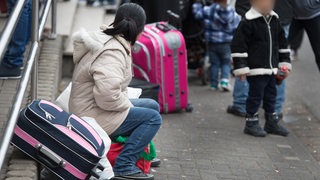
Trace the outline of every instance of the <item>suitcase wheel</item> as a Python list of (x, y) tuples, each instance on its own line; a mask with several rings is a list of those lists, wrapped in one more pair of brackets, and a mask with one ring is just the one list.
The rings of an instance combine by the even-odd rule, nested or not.
[(193, 110), (194, 109), (191, 103), (189, 103), (186, 109), (186, 112), (190, 112), (190, 114)]

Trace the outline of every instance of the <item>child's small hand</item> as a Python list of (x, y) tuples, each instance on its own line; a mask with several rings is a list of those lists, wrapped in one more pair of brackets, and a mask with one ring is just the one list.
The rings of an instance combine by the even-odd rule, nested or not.
[(244, 75), (242, 75), (238, 76), (241, 81), (245, 81), (247, 76), (245, 73)]
[(290, 73), (289, 69), (286, 69), (284, 77), (287, 78), (288, 77)]

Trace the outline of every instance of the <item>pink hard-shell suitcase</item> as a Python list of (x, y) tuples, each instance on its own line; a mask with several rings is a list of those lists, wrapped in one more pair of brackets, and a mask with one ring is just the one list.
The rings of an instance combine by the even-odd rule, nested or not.
[(172, 26), (164, 22), (160, 22), (158, 23), (150, 24), (146, 25), (143, 32), (132, 48), (132, 57), (134, 65), (134, 73), (135, 77), (148, 80), (152, 83), (159, 84), (160, 86), (159, 97), (159, 101), (161, 112), (166, 113), (179, 111), (183, 109), (189, 112), (192, 112), (192, 107), (188, 100), (187, 52), (184, 38), (180, 31), (177, 30)]

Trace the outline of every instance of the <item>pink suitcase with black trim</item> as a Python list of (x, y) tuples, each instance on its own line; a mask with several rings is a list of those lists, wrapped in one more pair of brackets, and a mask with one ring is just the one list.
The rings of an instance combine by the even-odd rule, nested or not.
[(132, 48), (132, 56), (134, 67), (134, 73), (135, 77), (147, 80), (153, 83), (160, 85), (159, 97), (159, 101), (161, 112), (167, 113), (180, 111), (184, 109), (191, 113), (192, 107), (188, 101), (188, 91), (187, 58), (187, 52), (184, 38), (181, 32), (177, 30), (172, 26), (164, 22), (160, 22), (158, 23), (150, 24), (146, 25), (141, 35)]
[(88, 124), (85, 121), (73, 114), (70, 114), (64, 111), (59, 107), (52, 103), (44, 100), (36, 100), (21, 111), (14, 133), (11, 143), (19, 149), (43, 165), (59, 177), (66, 180), (87, 179), (92, 176), (99, 178), (96, 170), (98, 169), (103, 170), (103, 168), (99, 163), (105, 149), (103, 141), (97, 132)]

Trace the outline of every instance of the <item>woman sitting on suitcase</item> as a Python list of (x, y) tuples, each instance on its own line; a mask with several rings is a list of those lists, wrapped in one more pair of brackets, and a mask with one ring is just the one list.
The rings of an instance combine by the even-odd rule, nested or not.
[(82, 117), (85, 116), (95, 118), (102, 128), (109, 134), (112, 139), (122, 136), (128, 137), (123, 149), (117, 158), (114, 167), (115, 179), (141, 179), (145, 180), (154, 179), (153, 175), (142, 173), (140, 169), (136, 166), (136, 162), (140, 157), (141, 153), (154, 137), (161, 126), (162, 120), (159, 110), (159, 106), (156, 101), (149, 99), (143, 99), (129, 100), (127, 93), (127, 87), (132, 78), (131, 44), (134, 44), (139, 35), (143, 30), (146, 19), (145, 11), (139, 5), (131, 3), (127, 3), (119, 7), (114, 22), (108, 27), (102, 27), (103, 31), (91, 32), (87, 32), (83, 30), (74, 34), (74, 58), (75, 68), (73, 76), (71, 93), (69, 106), (70, 111)]

